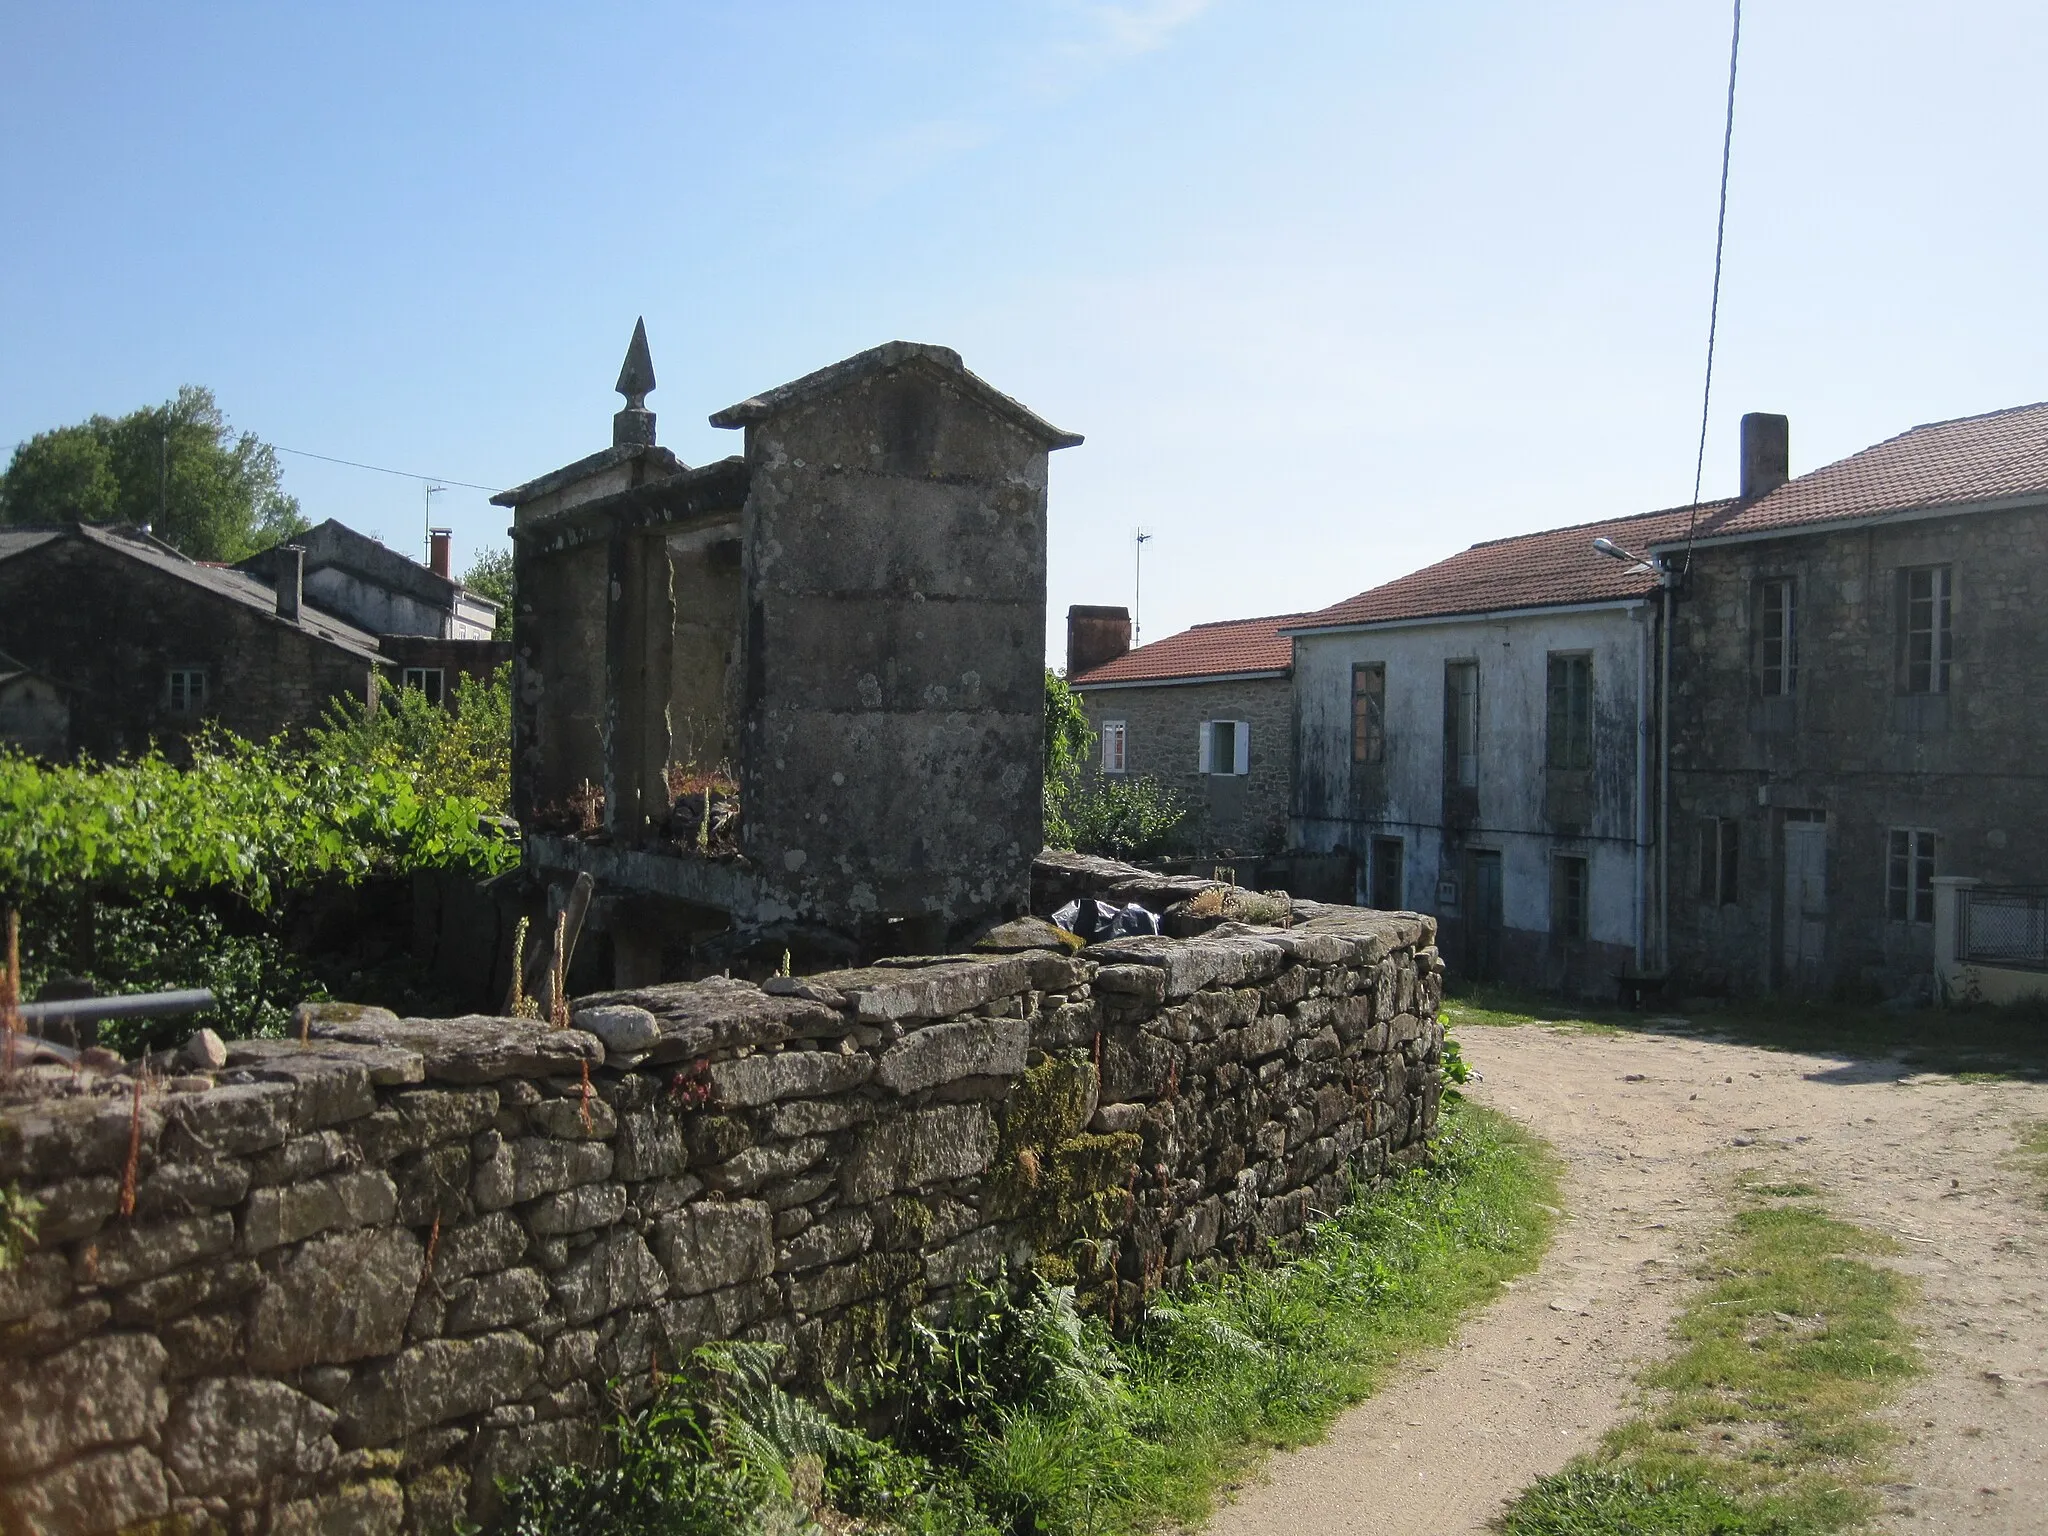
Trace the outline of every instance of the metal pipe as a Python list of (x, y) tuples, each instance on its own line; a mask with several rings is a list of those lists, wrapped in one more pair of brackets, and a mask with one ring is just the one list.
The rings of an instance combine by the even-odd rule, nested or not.
[(1651, 660), (1653, 611), (1638, 607), (1638, 724), (1636, 748), (1635, 819), (1633, 859), (1634, 895), (1634, 967), (1639, 976), (1644, 973), (1648, 955), (1649, 903), (1648, 878), (1648, 855), (1651, 838), (1650, 775), (1653, 664)]
[(1663, 593), (1661, 680), (1659, 695), (1659, 784), (1658, 885), (1659, 917), (1658, 927), (1659, 973), (1668, 977), (1671, 962), (1669, 938), (1670, 902), (1669, 866), (1671, 766), (1670, 762), (1673, 593), (1669, 572), (1664, 576)]
[(23, 1027), (31, 1033), (38, 1033), (36, 1026), (57, 1023), (167, 1017), (203, 1011), (216, 1005), (216, 995), (208, 988), (164, 992), (69, 999), (18, 1005), (18, 1014)]

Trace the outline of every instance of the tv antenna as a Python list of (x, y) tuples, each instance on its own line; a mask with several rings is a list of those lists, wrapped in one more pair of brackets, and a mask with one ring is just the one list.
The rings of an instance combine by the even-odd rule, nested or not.
[(1133, 530), (1134, 551), (1133, 645), (1141, 639), (1142, 552), (1144, 544), (1155, 536), (1149, 529), (1138, 527)]
[(448, 488), (444, 485), (436, 483), (423, 483), (425, 507), (425, 526), (423, 550), (423, 563), (432, 563), (432, 535), (433, 531), (432, 498), (435, 494), (444, 493)]

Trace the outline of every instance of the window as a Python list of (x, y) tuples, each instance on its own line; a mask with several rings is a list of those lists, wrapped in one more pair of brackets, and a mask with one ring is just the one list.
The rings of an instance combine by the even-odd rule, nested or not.
[(1796, 584), (1791, 578), (1767, 580), (1761, 584), (1759, 606), (1759, 661), (1761, 692), (1768, 697), (1792, 696), (1796, 693), (1798, 668), (1797, 601)]
[(422, 692), (430, 704), (438, 706), (444, 702), (444, 670), (440, 668), (418, 667), (405, 667), (402, 672), (402, 687)]
[(1352, 673), (1352, 732), (1353, 762), (1378, 763), (1383, 761), (1385, 743), (1384, 720), (1385, 669), (1383, 664), (1354, 665)]
[(1107, 774), (1124, 774), (1127, 770), (1126, 745), (1126, 721), (1106, 721), (1102, 724), (1100, 737), (1101, 771)]
[(1589, 926), (1588, 862), (1583, 856), (1555, 855), (1552, 861), (1552, 899), (1551, 930), (1553, 935), (1565, 939), (1585, 939)]
[(1887, 914), (1892, 921), (1932, 923), (1934, 915), (1934, 895), (1933, 890), (1935, 833), (1922, 829), (1892, 829), (1888, 835), (1887, 885)]
[(1444, 678), (1444, 776), (1446, 784), (1468, 788), (1476, 786), (1478, 774), (1477, 734), (1479, 717), (1478, 664), (1472, 661), (1446, 662)]
[(1248, 774), (1248, 753), (1249, 727), (1247, 722), (1227, 720), (1203, 721), (1200, 730), (1200, 752), (1198, 772), (1207, 775), (1233, 776)]
[(1739, 900), (1738, 879), (1740, 856), (1740, 821), (1726, 818), (1709, 818), (1700, 822), (1698, 849), (1698, 896), (1702, 903), (1714, 905), (1734, 904)]
[(1590, 656), (1551, 654), (1548, 659), (1547, 682), (1547, 767), (1556, 770), (1589, 770), (1592, 765), (1592, 709), (1591, 660)]
[(189, 715), (198, 714), (205, 706), (207, 694), (205, 669), (201, 668), (172, 668), (166, 672), (166, 700), (169, 711), (174, 714)]
[(1952, 593), (1951, 568), (1945, 565), (1904, 570), (1900, 574), (1904, 692), (1912, 694), (1945, 694), (1950, 690)]
[(1386, 911), (1404, 909), (1404, 844), (1402, 839), (1394, 837), (1373, 837), (1369, 845), (1369, 903), (1374, 909)]

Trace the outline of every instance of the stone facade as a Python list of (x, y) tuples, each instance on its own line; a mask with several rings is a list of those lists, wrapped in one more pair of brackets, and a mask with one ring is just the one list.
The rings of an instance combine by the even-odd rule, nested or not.
[(0, 1114), (0, 1175), (45, 1202), (39, 1245), (0, 1279), (0, 1521), (9, 1531), (109, 1532), (176, 1514), (284, 1531), (446, 1532), (458, 1518), (491, 1519), (496, 1476), (599, 1454), (601, 1424), (699, 1341), (743, 1336), (782, 1343), (795, 1380), (841, 1375), (916, 1309), (941, 1316), (954, 1285), (1032, 1261), (1121, 1324), (1162, 1284), (1259, 1251), (1342, 1200), (1353, 1172), (1369, 1176), (1418, 1152), (1438, 1112), (1441, 978), (1428, 919), (1298, 903), (1287, 928), (1226, 925), (1204, 936), (936, 959), (752, 985), (721, 978), (583, 998), (569, 1030), (509, 1019), (409, 1020), (331, 1005), (311, 1010), (302, 1040), (236, 1043), (218, 1072), (146, 1081), (52, 1073), (44, 1097)]
[[(2030, 701), (2048, 689), (2048, 637), (2036, 592), (2048, 547), (2048, 508), (2037, 505), (1834, 530), (1819, 526), (1723, 545), (1701, 542), (1675, 607), (1672, 779), (1672, 961), (1697, 985), (1713, 989), (1896, 994), (1933, 967), (1932, 899), (1917, 899), (1926, 874), (1977, 876), (1993, 884), (2038, 883), (2048, 862), (2048, 821), (2040, 814), (2044, 728)], [(1953, 654), (1946, 691), (1914, 693), (1902, 672), (1903, 570), (1949, 571)], [(1790, 692), (1764, 692), (1765, 584), (1790, 581), (1796, 593), (1797, 675)], [(1893, 837), (1913, 833), (1914, 868), (1893, 868)], [(1702, 850), (1722, 837), (1732, 839), (1726, 878)]]
[[(1312, 850), (1349, 849), (1359, 863), (1359, 898), (1373, 905), (1431, 910), (1442, 924), (1445, 952), (1463, 977), (1506, 980), (1577, 993), (1612, 993), (1615, 975), (1640, 963), (1651, 871), (1647, 737), (1655, 610), (1644, 597), (1508, 615), (1456, 615), (1298, 634), (1294, 683), (1298, 725), (1295, 818), (1297, 846)], [(1548, 769), (1550, 657), (1581, 659), (1590, 685), (1588, 767), (1562, 772)], [(1357, 761), (1354, 751), (1354, 691), (1360, 668), (1377, 669), (1382, 707), (1378, 760)], [(1454, 762), (1446, 695), (1454, 668), (1465, 668), (1476, 695), (1469, 704), (1469, 752)]]
[[(1175, 837), (1176, 852), (1202, 857), (1277, 853), (1288, 846), (1288, 813), (1293, 773), (1291, 684), (1285, 673), (1216, 681), (1191, 680), (1083, 686), (1077, 689), (1095, 732), (1094, 767), (1100, 773), (1104, 724), (1123, 723), (1127, 775), (1151, 777), (1182, 794), (1192, 812)], [(1207, 721), (1241, 721), (1249, 730), (1245, 773), (1201, 770), (1201, 734)], [(1212, 769), (1234, 770), (1234, 764), (1211, 764)]]
[[(70, 746), (101, 758), (141, 752), (155, 742), (175, 752), (186, 737), (210, 721), (258, 741), (288, 727), (316, 724), (336, 696), (367, 697), (378, 665), (374, 638), (313, 617), (282, 618), (271, 590), (238, 573), (196, 566), (172, 552), (105, 531), (75, 527), (39, 539), (33, 530), (9, 530), (0, 545), (0, 648), (65, 686), (70, 694)], [(171, 679), (174, 672), (204, 679), (196, 699)], [(32, 541), (33, 545), (9, 554), (7, 543)]]
[[(988, 386), (945, 347), (892, 342), (719, 412), (712, 424), (745, 430), (745, 456), (689, 470), (653, 443), (654, 416), (637, 402), (654, 381), (641, 334), (628, 361), (613, 448), (495, 498), (513, 508), (515, 543), (514, 795), (531, 867), (558, 881), (588, 871), (602, 888), (594, 922), (610, 936), (622, 983), (690, 973), (689, 935), (773, 932), (770, 952), (944, 948), (1024, 909), (1030, 861), (1041, 846), (1044, 589), (1048, 453), (1078, 442)], [(738, 813), (729, 847), (707, 836), (706, 782)]]

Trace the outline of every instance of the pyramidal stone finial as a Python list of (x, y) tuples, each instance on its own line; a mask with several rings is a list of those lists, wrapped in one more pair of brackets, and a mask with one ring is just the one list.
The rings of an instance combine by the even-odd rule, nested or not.
[(614, 415), (614, 445), (640, 444), (650, 446), (655, 442), (655, 415), (645, 407), (645, 396), (656, 388), (656, 381), (645, 329), (644, 316), (637, 321), (615, 388), (626, 400), (626, 407)]

